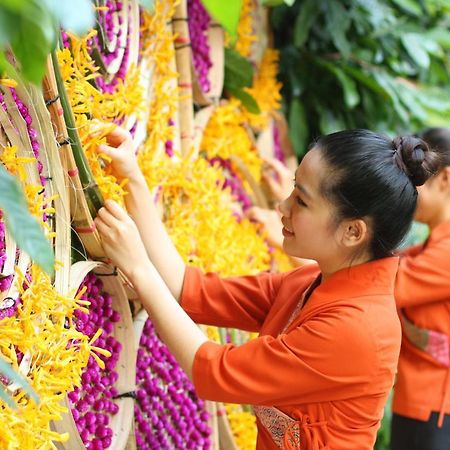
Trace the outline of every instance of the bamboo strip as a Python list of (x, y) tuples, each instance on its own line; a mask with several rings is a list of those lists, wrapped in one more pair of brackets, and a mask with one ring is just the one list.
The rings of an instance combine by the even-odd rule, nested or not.
[(71, 140), (68, 133), (64, 116), (64, 112), (59, 97), (59, 92), (54, 69), (54, 64), (50, 56), (47, 62), (47, 70), (43, 81), (44, 97), (46, 102), (53, 101), (48, 107), (57, 138), (59, 142), (70, 142), (66, 145), (62, 146), (59, 150), (66, 177), (66, 185), (69, 189), (70, 205), (70, 213), (72, 220), (73, 229), (77, 233), (87, 252), (93, 258), (100, 259), (105, 257), (104, 251), (101, 244), (100, 236), (95, 228), (92, 216), (86, 198), (82, 182), (80, 178), (78, 168), (74, 158)]
[(192, 59), (189, 32), (187, 20), (188, 16), (187, 5), (187, 0), (181, 0), (177, 6), (173, 18), (173, 31), (175, 35), (176, 64), (179, 75), (178, 83), (179, 91), (179, 114), (181, 142), (181, 151), (183, 155), (187, 155), (190, 151), (192, 146), (194, 120), (193, 97), (192, 86), (191, 63)]
[(54, 244), (55, 260), (63, 265), (55, 271), (55, 287), (60, 292), (64, 291), (69, 283), (69, 275), (71, 260), (71, 256), (68, 250), (71, 244), (70, 225), (70, 203), (68, 191), (66, 187), (65, 176), (59, 152), (59, 148), (52, 128), (50, 115), (45, 104), (42, 91), (32, 84), (27, 86), (29, 102), (33, 106), (28, 108), (33, 119), (33, 123), (39, 124), (39, 135), (42, 141), (41, 154), (46, 156), (48, 161), (48, 175), (49, 179), (47, 197), (58, 195), (52, 203), (55, 209), (54, 230), (56, 233)]
[(263, 208), (267, 209), (269, 206), (266, 198), (262, 190), (251, 174), (247, 167), (242, 160), (242, 159), (235, 155), (231, 155), (230, 160), (235, 164), (239, 171), (248, 183), (252, 191), (252, 198), (254, 205)]
[(217, 23), (211, 21), (207, 33), (207, 39), (209, 47), (209, 52), (212, 65), (208, 73), (208, 79), (210, 84), (210, 88), (208, 92), (204, 92), (201, 88), (196, 76), (192, 60), (193, 95), (195, 103), (202, 106), (206, 106), (212, 104), (217, 104), (221, 98), (224, 84), (224, 73), (225, 55), (224, 57), (225, 39), (223, 28)]

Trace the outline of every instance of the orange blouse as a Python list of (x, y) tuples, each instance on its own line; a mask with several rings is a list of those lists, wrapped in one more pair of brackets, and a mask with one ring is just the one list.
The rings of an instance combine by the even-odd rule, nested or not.
[[(301, 424), (304, 435), (310, 435), (305, 450), (368, 450), (373, 448), (386, 400), (393, 383), (400, 348), (401, 330), (393, 296), (395, 275), (398, 267), (398, 258), (392, 257), (340, 270), (314, 289), (309, 299), (286, 330), (281, 333), (306, 290), (320, 274), (317, 264), (305, 266), (284, 274), (265, 273), (255, 276), (222, 279), (212, 273), (206, 275), (193, 268), (187, 268), (181, 301), (183, 307), (195, 322), (225, 327), (230, 327), (259, 332), (259, 337), (243, 345), (204, 343), (195, 356), (193, 367), (194, 384), (200, 396), (211, 400), (245, 404), (274, 406)], [(278, 449), (267, 430), (258, 419), (258, 450)]]
[[(432, 232), (426, 243), (407, 250), (401, 258), (395, 289), (395, 294), (397, 305), (409, 320), (419, 327), (442, 333), (450, 338), (450, 220), (437, 226)], [(398, 414), (427, 422), (432, 411), (440, 412), (439, 424), (441, 425), (444, 413), (450, 414), (450, 368), (438, 363), (425, 352), (414, 346), (405, 335), (402, 340), (402, 345), (392, 411)]]

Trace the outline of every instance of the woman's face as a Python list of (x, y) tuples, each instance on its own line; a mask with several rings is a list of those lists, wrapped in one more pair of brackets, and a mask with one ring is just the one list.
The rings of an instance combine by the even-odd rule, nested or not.
[(444, 168), (436, 175), (430, 178), (424, 185), (416, 187), (418, 193), (416, 210), (414, 215), (414, 219), (426, 224), (432, 228), (442, 222), (443, 211), (447, 208), (448, 203), (449, 189), (446, 170)]
[(288, 198), (282, 202), (279, 209), (282, 214), (283, 232), (284, 239), (283, 248), (289, 255), (305, 258), (313, 259), (320, 263), (328, 264), (331, 257), (335, 258), (339, 250), (336, 235), (336, 226), (333, 221), (334, 206), (322, 195), (320, 188), (321, 180), (326, 179), (327, 169), (318, 149), (314, 148), (307, 153), (296, 171), (294, 189)]

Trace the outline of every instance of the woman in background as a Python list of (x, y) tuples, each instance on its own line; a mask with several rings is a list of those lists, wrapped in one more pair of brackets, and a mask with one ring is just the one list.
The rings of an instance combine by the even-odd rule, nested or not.
[(423, 185), (418, 188), (418, 200), (415, 219), (428, 225), (430, 229), (430, 236), (424, 244), (415, 246), (404, 252), (401, 258), (395, 288), (395, 296), (402, 323), (403, 337), (396, 384), (394, 390), (391, 450), (450, 450), (450, 246), (450, 130), (443, 128), (432, 128), (424, 131), (420, 137), (427, 142), (430, 147), (440, 155), (440, 164), (438, 172)]

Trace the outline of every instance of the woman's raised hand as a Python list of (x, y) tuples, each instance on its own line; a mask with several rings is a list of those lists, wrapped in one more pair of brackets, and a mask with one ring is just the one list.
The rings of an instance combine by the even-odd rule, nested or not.
[(274, 158), (265, 157), (262, 175), (270, 190), (276, 202), (280, 202), (289, 196), (292, 191), (294, 175), (289, 168), (285, 166), (282, 162)]
[(133, 282), (133, 278), (135, 273), (141, 266), (145, 266), (145, 262), (149, 263), (148, 256), (136, 225), (131, 217), (115, 202), (111, 200), (107, 200), (95, 219), (95, 225), (101, 236), (104, 249), (106, 254), (119, 269)]
[(100, 156), (103, 154), (110, 158), (114, 174), (119, 180), (125, 179), (125, 178), (130, 180), (141, 176), (141, 172), (137, 160), (131, 134), (126, 130), (120, 127), (116, 127), (106, 136), (107, 144), (99, 145), (98, 150)]

